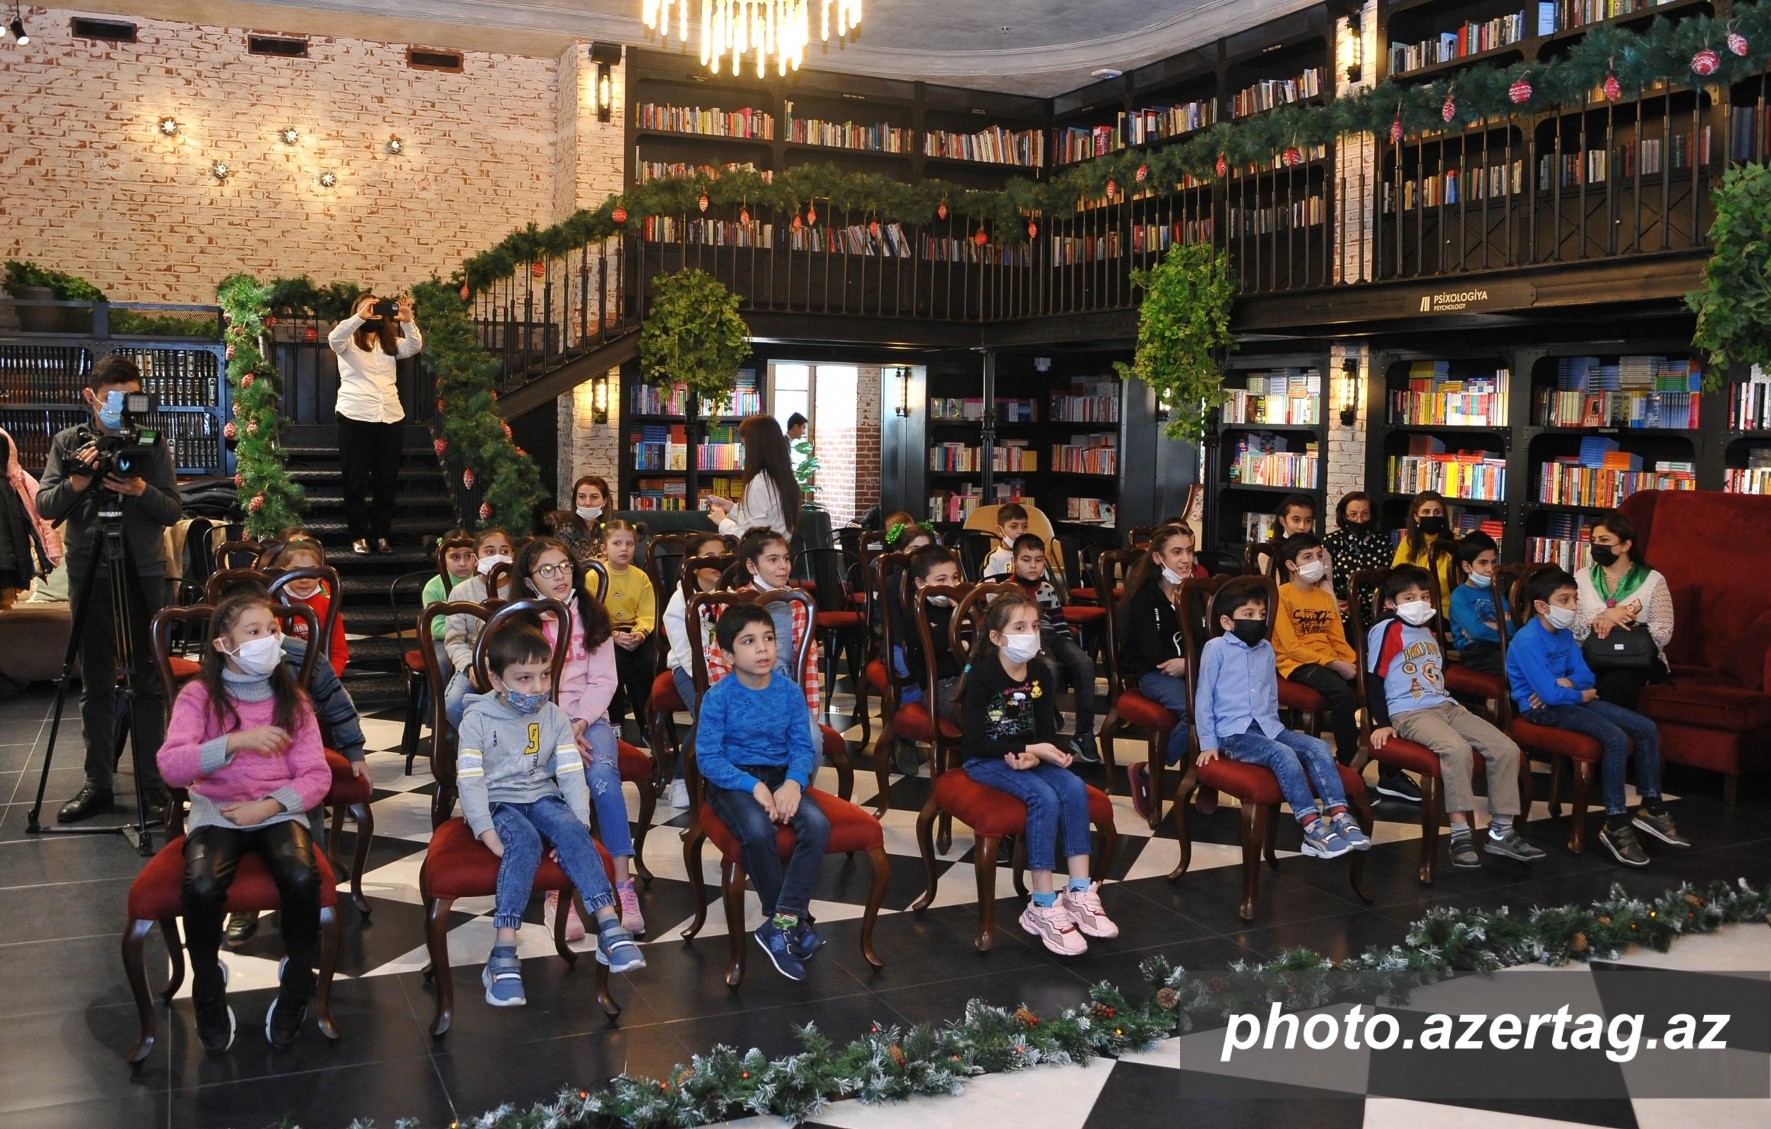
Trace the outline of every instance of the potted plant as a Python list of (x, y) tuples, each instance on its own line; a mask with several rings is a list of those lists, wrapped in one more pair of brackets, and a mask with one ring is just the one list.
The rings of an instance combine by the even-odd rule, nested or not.
[[(30, 260), (7, 260), (4, 265), (6, 290), (14, 297), (28, 303), (59, 301), (103, 302), (104, 294), (86, 280), (46, 268)], [(79, 334), (91, 332), (91, 315), (88, 309), (72, 309), (29, 304), (17, 307), (20, 328), (25, 332)]]
[(1771, 366), (1771, 282), (1765, 270), (1765, 232), (1771, 224), (1771, 169), (1763, 164), (1744, 164), (1729, 169), (1712, 197), (1715, 218), (1709, 233), (1713, 253), (1704, 266), (1701, 285), (1686, 296), (1686, 304), (1698, 314), (1693, 345), (1709, 357), (1704, 376), (1704, 391), (1718, 391), (1730, 367)]
[(1209, 411), (1225, 402), (1220, 369), (1223, 355), (1235, 345), (1229, 331), (1230, 311), (1237, 288), (1223, 253), (1206, 244), (1175, 244), (1154, 268), (1130, 272), (1133, 285), (1145, 291), (1140, 307), (1137, 340), (1132, 364), (1114, 363), (1121, 379), (1138, 379), (1156, 391), (1157, 401), (1168, 409), (1167, 435), (1198, 446), (1205, 435)]
[[(640, 350), (641, 376), (645, 382), (666, 391), (681, 383), (687, 392), (686, 414), (691, 448), (699, 447), (702, 404), (710, 405), (716, 414), (729, 404), (736, 388), (738, 367), (751, 355), (747, 326), (739, 313), (739, 300), (722, 283), (705, 272), (692, 268), (655, 277), (651, 284), (652, 304), (641, 329)], [(696, 458), (692, 449), (687, 464), (689, 498), (696, 498)]]

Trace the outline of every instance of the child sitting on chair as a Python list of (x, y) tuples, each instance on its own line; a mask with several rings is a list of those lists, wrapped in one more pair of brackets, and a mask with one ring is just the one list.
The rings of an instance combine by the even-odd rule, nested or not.
[[(324, 567), (324, 551), (319, 542), (304, 537), (286, 542), (275, 558), (275, 567), (287, 570)], [(314, 612), (322, 630), (336, 594), (328, 591), (318, 579), (291, 581), (283, 590), (290, 599), (308, 605)], [(329, 638), (325, 642), (324, 654), (336, 675), (342, 678), (349, 656), (343, 615), (339, 614), (334, 621)], [(297, 624), (294, 634), (305, 639), (306, 624)]]

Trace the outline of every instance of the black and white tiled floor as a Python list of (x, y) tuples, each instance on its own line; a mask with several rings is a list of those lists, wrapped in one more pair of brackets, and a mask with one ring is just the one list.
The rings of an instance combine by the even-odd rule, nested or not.
[[(122, 838), (41, 838), (25, 832), (47, 730), (50, 694), (39, 690), (0, 707), (0, 1129), (103, 1125), (210, 1127), (294, 1124), (329, 1129), (367, 1117), (386, 1127), (402, 1116), (439, 1128), (502, 1104), (548, 1099), (563, 1087), (594, 1087), (621, 1070), (655, 1076), (716, 1043), (760, 1047), (772, 1055), (796, 1049), (793, 1028), (810, 1021), (841, 1042), (873, 1023), (951, 1019), (971, 997), (1048, 1012), (1080, 1001), (1088, 985), (1103, 978), (1135, 986), (1137, 962), (1156, 953), (1198, 972), (1305, 944), (1334, 957), (1401, 940), (1408, 924), (1432, 903), (1525, 908), (1600, 897), (1613, 882), (1652, 895), (1683, 879), (1771, 881), (1771, 796), (1755, 781), (1737, 808), (1722, 807), (1714, 776), (1674, 771), (1667, 784), (1694, 848), (1637, 872), (1559, 846), (1566, 833), (1537, 806), (1527, 834), (1551, 853), (1533, 869), (1489, 858), (1480, 872), (1454, 872), (1443, 859), (1434, 889), (1417, 883), (1418, 809), (1383, 801), (1366, 876), (1378, 902), (1364, 907), (1348, 886), (1345, 863), (1298, 857), (1295, 824), (1281, 826), (1281, 869), (1263, 874), (1260, 919), (1250, 928), (1237, 919), (1240, 853), (1234, 807), (1195, 820), (1192, 871), (1169, 884), (1179, 847), (1167, 825), (1153, 836), (1118, 792), (1120, 852), (1103, 897), (1123, 936), (1063, 963), (1020, 933), (1008, 874), (998, 874), (998, 945), (986, 956), (972, 950), (976, 900), (966, 831), (957, 824), (935, 906), (919, 917), (905, 912), (924, 884), (912, 828), (927, 782), (894, 776), (884, 830), (894, 870), (874, 942), (887, 967), (872, 971), (856, 943), (869, 877), (866, 861), (826, 860), (813, 908), (830, 941), (803, 984), (784, 981), (753, 948), (745, 983), (734, 992), (722, 982), (727, 955), (714, 852), (708, 852), (709, 924), (692, 944), (678, 936), (694, 912), (677, 832), (687, 819), (661, 801), (644, 855), (657, 880), (640, 894), (650, 929), (646, 970), (614, 982), (624, 1013), (612, 1028), (597, 1007), (588, 961), (569, 971), (542, 935), (538, 899), (521, 937), (530, 1006), (502, 1011), (484, 1005), (476, 976), (491, 941), (490, 900), (457, 902), (450, 934), (458, 997), (454, 1027), (441, 1042), (427, 1036), (434, 998), (419, 973), (426, 961), (417, 877), (429, 828), (430, 778), (422, 760), (410, 778), (394, 751), (372, 752), (377, 832), (364, 882), (374, 913), (367, 920), (341, 902), (344, 937), (333, 1009), (344, 1038), (330, 1045), (311, 1028), (292, 1049), (273, 1053), (260, 1035), (280, 950), (273, 927), (227, 958), (241, 1035), (227, 1057), (209, 1058), (196, 1047), (187, 998), (161, 1013), (160, 1040), (144, 1067), (132, 1074), (122, 1057), (134, 1042), (135, 1013), (117, 954), (126, 891), (141, 862)], [(1179, 1041), (1122, 1060), (975, 1080), (963, 1096), (888, 1107), (830, 1106), (816, 1123), (870, 1129), (965, 1123), (1126, 1129), (1198, 1119), (1229, 1126), (1300, 1117), (1319, 1125), (1543, 1126), (1549, 1121), (1624, 1127), (1692, 1124), (1693, 1108), (1668, 1100), (1630, 1099), (1426, 1105), (1363, 1090), (1329, 1093), (1242, 1082), (1181, 1067), (1183, 1044)], [(1683, 942), (1665, 960), (1680, 968), (1771, 968), (1771, 931), (1747, 929)], [(71, 711), (50, 775), (46, 817), (79, 786), (78, 717)], [(1713, 1101), (1696, 1114), (1712, 1126), (1767, 1123), (1771, 1103)], [(397, 749), (401, 723), (388, 716), (365, 721), (371, 750)], [(875, 777), (858, 756), (855, 801), (871, 804)], [(160, 983), (163, 955), (150, 941), (150, 979)], [(1122, 762), (1143, 752), (1129, 740), (1118, 746)]]

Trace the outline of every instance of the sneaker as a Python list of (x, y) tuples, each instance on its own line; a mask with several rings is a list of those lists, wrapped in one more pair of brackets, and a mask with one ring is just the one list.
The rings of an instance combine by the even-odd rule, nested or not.
[(1509, 828), (1504, 835), (1497, 835), (1491, 827), (1483, 848), (1486, 853), (1509, 858), (1526, 863), (1532, 863), (1547, 858), (1546, 852), (1524, 840), (1519, 834), (1516, 828)]
[(193, 990), (193, 1004), (199, 1042), (208, 1054), (222, 1054), (230, 1048), (234, 1039), (236, 1027), (234, 1013), (226, 1001), (227, 965), (218, 961), (221, 985), (212, 997), (205, 997)]
[(1152, 810), (1152, 805), (1149, 786), (1150, 778), (1148, 762), (1139, 761), (1128, 765), (1127, 771), (1130, 799), (1135, 812), (1141, 819), (1148, 820)]
[(1480, 855), (1475, 846), (1471, 834), (1452, 835), (1450, 846), (1450, 856), (1453, 866), (1458, 869), (1480, 869), (1481, 865)]
[(1072, 739), (1071, 750), (1076, 758), (1086, 764), (1097, 765), (1103, 763), (1092, 727), (1079, 727), (1080, 732)]
[[(576, 903), (572, 902), (567, 908), (565, 939), (569, 942), (582, 941), (586, 936), (586, 928), (576, 912)], [(554, 935), (556, 918), (559, 910), (560, 895), (558, 891), (548, 891), (544, 900), (544, 928), (550, 937)]]
[(612, 973), (622, 973), (645, 968), (646, 962), (642, 952), (630, 933), (619, 924), (598, 927), (596, 959), (608, 967)]
[(1360, 851), (1369, 850), (1372, 844), (1370, 839), (1348, 813), (1342, 812), (1330, 820), (1331, 831), (1352, 849)]
[(1646, 867), (1650, 860), (1638, 841), (1632, 822), (1625, 822), (1615, 826), (1607, 822), (1600, 832), (1599, 841), (1619, 863), (1634, 867)]
[(1644, 806), (1637, 809), (1632, 818), (1632, 823), (1635, 828), (1646, 833), (1667, 844), (1680, 847), (1690, 847), (1690, 842), (1679, 833), (1669, 812), (1664, 811), (1659, 815), (1652, 814)]
[(894, 757), (895, 764), (899, 773), (907, 777), (914, 777), (920, 774), (923, 763), (923, 756), (920, 747), (911, 742), (899, 741), (896, 746)]
[(802, 918), (791, 932), (789, 940), (789, 947), (794, 956), (802, 962), (808, 959), (826, 944), (825, 940), (820, 936), (810, 923)]
[(789, 935), (770, 920), (765, 920), (754, 932), (754, 936), (779, 972), (791, 980), (800, 981), (805, 978), (806, 970), (800, 959), (792, 951)]
[(225, 923), (224, 934), (225, 941), (230, 948), (238, 948), (250, 940), (255, 935), (258, 925), (259, 915), (255, 910), (229, 914)]
[(1059, 896), (1059, 901), (1085, 937), (1100, 939), (1112, 939), (1119, 936), (1119, 927), (1107, 917), (1098, 894), (1100, 883), (1094, 882), (1085, 890), (1067, 890)]
[(273, 1048), (280, 1049), (288, 1047), (298, 1036), (307, 1016), (309, 1003), (305, 1000), (296, 1000), (287, 989), (281, 989), (267, 1012), (265, 1023), (265, 1033), (267, 1040)]
[(669, 803), (673, 809), (687, 809), (690, 805), (690, 799), (685, 781), (679, 778), (671, 783), (669, 791)]
[(1422, 794), (1417, 784), (1405, 773), (1398, 771), (1392, 773), (1380, 773), (1375, 790), (1382, 795), (1414, 804), (1422, 802)]
[(367, 539), (360, 538), (353, 540), (351, 546), (351, 551), (357, 555), (369, 555), (372, 551), (369, 543)]
[(1328, 859), (1338, 857), (1347, 853), (1354, 848), (1337, 834), (1327, 820), (1318, 818), (1304, 828), (1302, 848), (1302, 853), (1315, 857)]
[(616, 884), (615, 889), (621, 926), (635, 937), (644, 936), (646, 932), (646, 924), (640, 909), (634, 881), (630, 880)]
[(1050, 907), (1041, 907), (1030, 900), (1018, 921), (1026, 932), (1040, 940), (1049, 951), (1061, 956), (1083, 955), (1088, 949), (1088, 944), (1077, 924), (1063, 904), (1062, 900)]
[(500, 945), (493, 948), (482, 973), (482, 982), (485, 987), (487, 1004), (496, 1007), (512, 1007), (523, 1006), (527, 1003), (522, 980), (521, 965), (513, 947)]

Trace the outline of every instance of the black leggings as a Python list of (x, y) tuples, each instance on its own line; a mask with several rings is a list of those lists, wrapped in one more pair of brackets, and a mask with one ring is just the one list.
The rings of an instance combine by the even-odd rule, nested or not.
[(651, 689), (656, 673), (656, 655), (653, 636), (648, 635), (643, 643), (631, 651), (617, 647), (615, 653), (618, 682), (618, 688), (611, 704), (610, 719), (619, 736), (623, 716), (630, 710), (637, 728), (643, 734), (646, 730)]
[(289, 960), (282, 982), (284, 991), (295, 1000), (305, 1001), (311, 995), (317, 961), (321, 880), (309, 831), (301, 818), (250, 829), (206, 825), (186, 838), (183, 901), (187, 950), (192, 960), (193, 991), (210, 998), (221, 991), (218, 961), (228, 892), (234, 880), (240, 859), (250, 851), (263, 857), (280, 895), (280, 928)]
[(1329, 704), (1329, 723), (1335, 739), (1337, 760), (1342, 764), (1350, 764), (1356, 755), (1358, 746), (1357, 697), (1350, 682), (1324, 665), (1312, 663), (1299, 666), (1286, 676), (1291, 681), (1305, 686), (1322, 695)]

